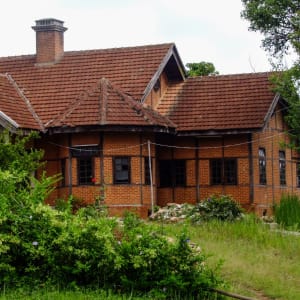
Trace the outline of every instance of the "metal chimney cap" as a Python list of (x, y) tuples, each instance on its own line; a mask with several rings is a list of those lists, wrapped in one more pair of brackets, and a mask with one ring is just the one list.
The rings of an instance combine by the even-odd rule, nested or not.
[(36, 26), (31, 27), (37, 32), (38, 31), (58, 31), (63, 32), (67, 30), (67, 28), (63, 26), (64, 22), (60, 20), (53, 18), (46, 18), (44, 19), (36, 20)]

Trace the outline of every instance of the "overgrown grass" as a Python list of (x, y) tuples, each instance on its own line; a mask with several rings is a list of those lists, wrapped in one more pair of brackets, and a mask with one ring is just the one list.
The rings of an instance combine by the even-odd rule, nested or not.
[[(285, 235), (278, 232), (271, 231), (267, 225), (263, 224), (254, 217), (247, 217), (245, 220), (236, 222), (226, 222), (214, 221), (195, 226), (188, 225), (188, 230), (192, 242), (199, 244), (203, 251), (211, 254), (208, 263), (212, 267), (222, 260), (221, 274), (228, 284), (228, 290), (244, 295), (254, 297), (258, 299), (263, 295), (273, 299), (280, 299), (291, 300), (300, 299), (300, 236), (289, 235)], [(174, 225), (160, 224), (161, 228), (170, 235), (177, 235), (182, 225)]]
[(284, 228), (298, 230), (300, 229), (300, 200), (298, 196), (294, 195), (286, 194), (281, 197), (281, 200), (279, 204), (274, 207), (274, 213), (276, 222), (282, 225)]
[[(200, 246), (203, 252), (209, 256), (205, 263), (212, 269), (222, 261), (221, 276), (226, 279), (227, 285), (223, 288), (229, 291), (258, 299), (278, 299), (291, 300), (300, 299), (300, 236), (283, 234), (279, 232), (271, 231), (267, 225), (262, 223), (253, 216), (247, 216), (244, 220), (233, 222), (224, 222), (218, 221), (204, 222), (200, 225), (182, 224), (172, 224), (156, 223), (157, 229), (171, 238), (180, 236), (185, 225), (191, 242)], [(0, 300), (17, 299), (31, 300), (35, 299), (48, 300), (52, 299), (67, 300), (74, 299), (81, 300), (108, 299), (117, 300), (130, 299), (134, 300), (157, 299), (149, 295), (145, 295), (140, 297), (129, 294), (123, 294), (119, 295), (110, 291), (96, 290), (89, 290), (61, 291), (57, 289), (38, 288), (34, 291), (22, 290), (6, 291), (0, 290)], [(175, 295), (173, 299), (183, 300)]]
[(54, 300), (52, 299), (59, 300), (97, 300), (101, 299), (110, 300), (140, 300), (147, 299), (144, 297), (137, 297), (127, 294), (119, 295), (110, 291), (100, 290), (79, 290), (75, 291), (67, 290), (61, 290), (57, 289), (53, 288), (42, 288), (34, 290), (30, 290), (22, 288), (12, 291), (2, 291), (2, 294), (0, 296), (0, 300)]

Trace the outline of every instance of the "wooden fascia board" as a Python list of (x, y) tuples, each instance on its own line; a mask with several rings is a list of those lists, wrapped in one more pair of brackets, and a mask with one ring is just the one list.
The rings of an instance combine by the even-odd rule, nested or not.
[(1, 110), (0, 112), (0, 125), (5, 128), (11, 132), (15, 132), (20, 128), (19, 124), (12, 119), (4, 113)]
[(176, 62), (182, 77), (182, 79), (185, 79), (187, 77), (186, 70), (177, 50), (176, 45), (174, 45), (173, 48), (174, 58)]
[(264, 130), (269, 122), (276, 107), (280, 99), (280, 95), (278, 92), (274, 97), (272, 102), (268, 110), (268, 111), (265, 116), (263, 122), (262, 130)]
[(148, 96), (162, 73), (168, 62), (171, 57), (173, 56), (177, 64), (179, 70), (181, 74), (183, 81), (185, 78), (185, 73), (183, 65), (176, 49), (175, 45), (173, 45), (168, 51), (166, 55), (162, 61), (159, 67), (148, 84), (143, 93), (143, 97), (141, 99), (141, 103), (143, 103)]
[(194, 137), (210, 137), (224, 135), (230, 135), (247, 134), (255, 132), (261, 131), (261, 128), (246, 128), (244, 129), (237, 129), (219, 130), (221, 131), (216, 130), (196, 131), (198, 130), (184, 131), (179, 131), (175, 134), (178, 136), (189, 137), (187, 136)]
[(97, 126), (90, 125), (92, 126), (85, 126), (67, 127), (69, 126), (61, 127), (51, 127), (47, 129), (47, 133), (50, 135), (54, 134), (67, 133), (72, 133), (93, 132), (143, 132), (150, 133), (148, 132), (161, 133), (167, 133), (174, 134), (175, 132), (175, 128), (159, 126), (145, 126), (123, 125), (111, 125)]

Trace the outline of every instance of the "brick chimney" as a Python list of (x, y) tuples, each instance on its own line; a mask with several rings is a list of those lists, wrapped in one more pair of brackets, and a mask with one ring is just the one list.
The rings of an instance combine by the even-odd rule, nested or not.
[(64, 32), (68, 29), (63, 26), (64, 22), (56, 19), (50, 18), (45, 19), (41, 19), (36, 21), (36, 26), (32, 27), (36, 34), (36, 64), (49, 64), (58, 62), (62, 57), (64, 53)]

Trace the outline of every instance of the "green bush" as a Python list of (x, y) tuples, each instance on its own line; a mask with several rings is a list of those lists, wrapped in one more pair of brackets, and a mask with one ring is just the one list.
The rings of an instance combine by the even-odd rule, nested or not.
[(171, 242), (152, 225), (147, 224), (130, 214), (125, 217), (124, 221), (120, 224), (113, 218), (87, 216), (79, 214), (74, 215), (54, 210), (48, 206), (40, 204), (23, 211), (22, 215), (11, 214), (0, 218), (0, 287), (4, 285), (11, 287), (22, 284), (32, 285), (45, 284), (54, 284), (63, 287), (88, 287), (105, 288), (129, 293), (133, 291), (137, 293), (156, 295), (156, 299), (174, 295), (201, 295), (208, 300), (212, 293), (210, 289), (217, 286), (221, 282), (214, 271), (208, 268), (205, 263), (206, 258), (204, 254), (191, 248), (186, 232), (182, 232), (178, 239)]
[(285, 228), (290, 229), (288, 228), (299, 230), (300, 228), (300, 200), (298, 196), (296, 195), (286, 194), (281, 197), (280, 203), (274, 206), (274, 215), (276, 222), (280, 224)]
[(232, 221), (237, 219), (242, 216), (242, 210), (240, 206), (231, 196), (227, 195), (222, 195), (218, 196), (214, 195), (196, 205), (196, 209), (200, 214), (200, 220), (206, 220), (217, 219), (223, 221)]
[(129, 212), (121, 223), (113, 218), (103, 217), (106, 213), (105, 207), (97, 204), (82, 208), (77, 207), (78, 201), (70, 198), (67, 204), (57, 201), (57, 210), (43, 203), (58, 177), (48, 177), (44, 174), (38, 181), (30, 175), (39, 165), (38, 161), (41, 153), (24, 149), (26, 140), (16, 139), (17, 145), (10, 143), (1, 144), (0, 136), (0, 289), (27, 286), (33, 287), (47, 285), (75, 288), (79, 287), (104, 288), (109, 290), (150, 294), (157, 299), (172, 298), (175, 294), (179, 298), (189, 296), (200, 299), (216, 299), (211, 290), (221, 282), (213, 271), (206, 266), (204, 255), (191, 247), (185, 231), (172, 243), (153, 226), (145, 223)]
[(185, 230), (183, 230), (176, 240), (170, 242), (167, 237), (158, 232), (154, 226), (140, 222), (138, 226), (134, 216), (129, 214), (125, 217), (124, 224), (125, 224), (122, 238), (119, 242), (119, 253), (122, 258), (119, 271), (119, 285), (126, 291), (137, 290), (155, 295), (156, 300), (161, 297), (170, 299), (177, 295), (180, 300), (188, 295), (193, 299), (197, 294), (198, 299), (212, 299), (212, 293), (210, 289), (221, 283), (213, 270), (209, 269), (205, 263), (206, 258), (204, 254), (190, 246), (189, 239)]

